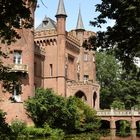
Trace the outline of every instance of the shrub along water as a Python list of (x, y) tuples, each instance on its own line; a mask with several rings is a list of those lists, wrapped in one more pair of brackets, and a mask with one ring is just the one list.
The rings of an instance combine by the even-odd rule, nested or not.
[(96, 115), (96, 112), (83, 102), (79, 99), (75, 97), (70, 97), (66, 99), (66, 98), (56, 95), (57, 94), (53, 91), (49, 89), (37, 89), (34, 97), (29, 98), (25, 103), (25, 106), (29, 116), (31, 117), (34, 122), (36, 127), (40, 127), (43, 128), (44, 124), (46, 124), (47, 123), (51, 128), (56, 129), (61, 129), (66, 133), (79, 133), (87, 131), (95, 131), (99, 128), (100, 124), (100, 120), (99, 119)]
[(19, 120), (13, 120), (13, 121), (10, 126), (5, 122), (5, 114), (7, 114), (0, 110), (0, 138), (9, 140), (13, 139), (15, 140), (19, 138), (20, 137), (31, 137), (29, 136), (38, 137), (44, 137), (51, 140), (60, 140), (64, 139), (64, 134), (74, 134), (92, 131), (97, 131), (100, 126), (100, 121), (96, 114), (95, 110), (92, 109), (78, 98), (74, 97), (65, 98), (57, 95), (52, 90), (46, 89), (37, 89), (36, 92), (35, 96), (28, 99), (25, 103), (26, 110), (28, 111), (28, 114), (32, 119), (35, 125), (34, 127), (27, 127), (25, 123)]

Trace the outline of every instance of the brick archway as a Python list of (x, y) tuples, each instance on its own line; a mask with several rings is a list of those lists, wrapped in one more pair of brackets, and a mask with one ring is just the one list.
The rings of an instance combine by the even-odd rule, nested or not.
[(75, 95), (77, 97), (83, 100), (83, 101), (87, 101), (87, 98), (84, 92), (80, 90), (76, 92)]
[[(80, 95), (78, 95), (79, 97), (83, 96), (86, 100), (86, 102), (88, 105), (96, 110), (100, 109), (99, 108), (99, 86), (97, 85), (95, 85), (91, 83), (85, 83), (81, 82), (77, 83), (73, 82), (67, 82), (67, 86), (66, 91), (67, 89), (66, 93), (66, 97), (73, 96), (74, 96), (78, 94)], [(94, 102), (95, 102), (93, 107), (93, 100), (94, 98)], [(96, 93), (96, 94), (93, 93), (97, 92)]]

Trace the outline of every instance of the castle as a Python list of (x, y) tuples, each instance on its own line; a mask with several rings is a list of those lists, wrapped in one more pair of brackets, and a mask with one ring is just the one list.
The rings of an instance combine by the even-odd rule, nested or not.
[[(7, 122), (11, 122), (15, 118), (21, 119), (29, 124), (31, 121), (27, 116), (24, 107), (23, 102), (29, 98), (30, 96), (34, 96), (35, 89), (39, 87), (52, 89), (59, 95), (64, 97), (75, 96), (80, 98), (93, 108), (97, 110), (99, 109), (99, 93), (100, 87), (96, 80), (95, 54), (95, 52), (86, 50), (82, 47), (83, 42), (87, 40), (91, 36), (96, 34), (91, 31), (86, 31), (84, 28), (81, 13), (79, 9), (78, 19), (76, 29), (69, 32), (67, 32), (65, 28), (67, 15), (65, 9), (63, 0), (59, 0), (57, 12), (55, 16), (56, 18), (56, 22), (49, 17), (45, 17), (39, 26), (33, 31), (33, 29), (24, 29), (22, 28), (18, 31), (21, 37), (21, 39), (14, 43), (10, 46), (2, 45), (0, 47), (3, 52), (8, 52), (8, 58), (3, 58), (4, 65), (10, 67), (10, 72), (15, 73), (20, 77), (20, 85), (16, 84), (13, 88), (13, 94), (6, 92), (3, 87), (3, 83), (1, 81), (0, 95), (1, 99), (0, 106), (7, 114)], [(34, 7), (32, 7), (32, 17), (34, 17)], [(14, 102), (10, 100), (11, 96)]]

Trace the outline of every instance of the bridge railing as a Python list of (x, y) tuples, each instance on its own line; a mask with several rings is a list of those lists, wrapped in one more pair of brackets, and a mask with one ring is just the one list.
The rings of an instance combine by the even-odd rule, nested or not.
[(98, 116), (140, 116), (140, 110), (133, 110), (135, 109), (127, 110), (118, 110), (111, 108), (113, 109), (107, 110), (98, 110), (97, 113)]

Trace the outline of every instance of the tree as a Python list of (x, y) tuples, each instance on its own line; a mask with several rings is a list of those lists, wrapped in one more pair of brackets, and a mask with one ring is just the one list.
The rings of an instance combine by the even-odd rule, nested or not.
[(136, 73), (131, 73), (127, 74), (126, 71), (122, 70), (122, 67), (120, 63), (118, 63), (113, 55), (110, 55), (104, 52), (99, 52), (101, 53), (96, 53), (96, 59), (97, 75), (97, 79), (99, 82), (101, 86), (100, 97), (101, 97), (100, 102), (101, 100), (101, 108), (110, 108), (111, 106), (114, 107), (121, 109), (125, 107), (127, 109), (131, 109), (131, 107), (135, 107), (140, 108), (140, 82), (136, 75), (134, 74)]
[(122, 80), (118, 81), (117, 85), (118, 85), (115, 99), (118, 100), (118, 99), (125, 104), (125, 108), (127, 109), (131, 109), (132, 107), (136, 107), (140, 108), (140, 81), (134, 80)]
[(96, 73), (97, 79), (99, 82), (101, 86), (101, 87), (105, 87), (106, 86), (110, 87), (115, 84), (115, 83), (120, 76), (120, 68), (119, 68), (120, 66), (113, 55), (108, 54), (105, 52), (96, 52), (96, 68), (97, 66)]
[(100, 99), (101, 108), (109, 108), (110, 106), (110, 105), (115, 97), (115, 96), (114, 92), (115, 93), (117, 89), (116, 86), (117, 81), (120, 77), (120, 68), (119, 70), (120, 65), (117, 62), (114, 56), (112, 55), (110, 55), (104, 52), (97, 52), (96, 55), (96, 71), (97, 81), (98, 79), (100, 86), (101, 84), (101, 89), (100, 93), (101, 101)]
[(0, 137), (1, 139), (5, 139), (10, 137), (12, 133), (9, 125), (6, 123), (5, 118), (6, 113), (1, 110), (0, 111)]
[(121, 61), (123, 66), (127, 71), (127, 72), (132, 69), (135, 69), (135, 66), (134, 61), (136, 57), (140, 58), (140, 7), (140, 1), (138, 0), (101, 0), (101, 4), (97, 4), (96, 7), (96, 11), (100, 13), (100, 15), (93, 19), (95, 20), (90, 22), (93, 26), (101, 27), (101, 24), (105, 24), (107, 21), (107, 19), (113, 20), (115, 21), (115, 25), (113, 27), (109, 26), (107, 27), (107, 31), (101, 32), (102, 31), (97, 32), (97, 36), (89, 40), (89, 42), (96, 46), (98, 48), (102, 50), (108, 50), (113, 49), (115, 53), (116, 58), (120, 61)]
[(22, 25), (23, 28), (31, 28), (33, 25), (33, 19), (31, 18), (31, 14), (30, 9), (33, 4), (35, 4), (36, 0), (28, 0), (28, 3), (26, 0), (26, 4), (24, 0), (1, 0), (0, 5), (0, 20), (1, 18), (0, 25), (0, 34), (1, 42), (9, 44), (17, 39), (21, 38), (20, 37), (17, 32), (17, 29), (20, 29)]
[(43, 127), (43, 126), (46, 122), (50, 127), (55, 129), (57, 128), (61, 129), (66, 133), (72, 133), (84, 131), (93, 130), (93, 131), (99, 128), (99, 120), (97, 116), (96, 117), (96, 112), (85, 104), (79, 99), (72, 97), (66, 99), (63, 97), (56, 95), (52, 90), (46, 89), (47, 90), (41, 89), (37, 89), (34, 97), (32, 97), (25, 102), (26, 109), (28, 113), (28, 114), (32, 119), (37, 127)]
[(112, 102), (111, 106), (112, 108), (122, 110), (120, 109), (125, 109), (125, 106), (124, 102), (118, 101), (120, 100), (116, 100)]

